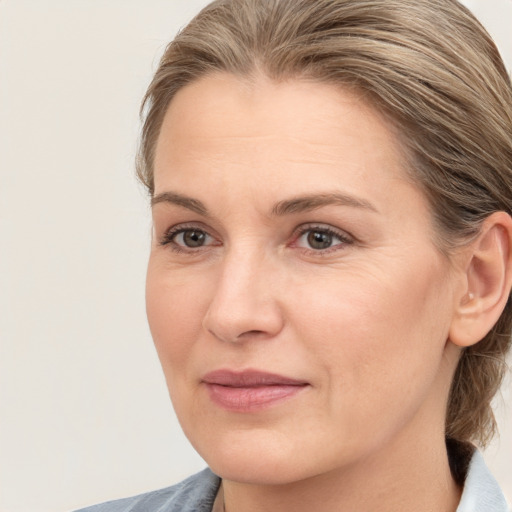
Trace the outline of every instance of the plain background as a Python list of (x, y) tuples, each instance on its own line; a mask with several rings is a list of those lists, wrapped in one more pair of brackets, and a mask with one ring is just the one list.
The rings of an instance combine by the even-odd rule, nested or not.
[[(146, 323), (144, 307), (144, 274), (149, 245), (150, 222), (147, 198), (133, 176), (133, 160), (138, 132), (138, 105), (166, 43), (207, 1), (197, 0), (0, 0), (0, 291), (0, 512), (62, 512), (92, 503), (166, 486), (205, 466), (183, 437), (172, 410)], [(486, 458), (508, 495), (512, 498), (512, 402), (510, 379), (502, 394), (509, 408), (499, 404), (501, 437), (486, 453)], [(497, 40), (510, 70), (512, 66), (512, 0), (466, 0)]]

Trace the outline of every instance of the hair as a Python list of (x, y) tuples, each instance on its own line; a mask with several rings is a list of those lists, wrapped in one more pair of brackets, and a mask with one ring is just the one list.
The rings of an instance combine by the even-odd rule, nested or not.
[[(484, 219), (497, 210), (512, 213), (512, 88), (509, 76), (492, 39), (471, 13), (456, 0), (216, 0), (202, 10), (167, 47), (142, 103), (143, 126), (136, 171), (152, 196), (154, 192), (153, 163), (156, 143), (167, 107), (176, 93), (188, 84), (213, 72), (226, 72), (248, 80), (262, 72), (272, 80), (305, 79), (358, 90), (395, 125), (398, 131), (410, 174), (429, 199), (439, 247), (448, 254), (476, 236)], [(506, 355), (511, 345), (512, 301), (510, 296), (497, 325), (478, 343), (463, 350), (452, 382), (446, 414), (446, 437), (457, 442), (475, 442), (485, 446), (497, 429), (491, 405), (506, 372)]]

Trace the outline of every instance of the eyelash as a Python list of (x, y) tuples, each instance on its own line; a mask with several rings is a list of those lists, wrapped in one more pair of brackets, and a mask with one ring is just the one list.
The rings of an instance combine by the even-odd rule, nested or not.
[[(292, 236), (292, 241), (287, 247), (297, 247), (307, 254), (320, 255), (324, 255), (339, 250), (345, 246), (354, 244), (355, 241), (353, 237), (345, 232), (337, 230), (325, 225), (317, 224), (308, 224), (298, 227)], [(162, 246), (167, 246), (173, 251), (179, 253), (194, 253), (202, 249), (221, 244), (215, 242), (216, 238), (209, 234), (207, 230), (201, 228), (196, 225), (177, 225), (166, 231), (159, 243)], [(299, 247), (296, 245), (300, 238), (311, 232), (317, 232), (339, 240), (339, 243), (323, 249), (318, 249), (303, 247)], [(176, 241), (176, 237), (187, 232), (195, 232), (205, 235), (213, 240), (215, 243), (195, 248), (179, 245)]]
[(339, 243), (324, 249), (317, 249), (302, 247), (301, 249), (308, 254), (319, 255), (326, 255), (332, 252), (340, 250), (349, 245), (353, 245), (355, 241), (353, 237), (347, 233), (322, 224), (309, 224), (298, 227), (293, 237), (292, 248), (300, 239), (300, 238), (309, 233), (315, 232), (327, 235), (331, 237), (339, 240)]
[[(193, 253), (206, 246), (201, 246), (197, 248), (182, 246), (176, 242), (176, 237), (182, 233), (193, 232), (203, 234), (215, 241), (215, 238), (204, 229), (201, 228), (196, 225), (179, 225), (172, 227), (165, 232), (159, 243), (162, 246), (167, 246), (176, 253)], [(212, 244), (216, 246), (221, 244)]]

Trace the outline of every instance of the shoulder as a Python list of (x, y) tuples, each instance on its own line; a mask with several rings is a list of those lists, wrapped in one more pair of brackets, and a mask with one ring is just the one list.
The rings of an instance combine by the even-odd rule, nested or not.
[(107, 502), (82, 509), (75, 512), (155, 512), (163, 510), (167, 512), (210, 512), (221, 480), (209, 470), (205, 469), (201, 472), (188, 478), (180, 483), (173, 486), (132, 497)]
[(510, 509), (502, 492), (498, 484), (487, 467), (481, 454), (476, 450), (471, 459), (467, 476), (465, 480), (462, 497), (457, 512), (478, 512), (482, 511), (489, 512), (510, 512)]

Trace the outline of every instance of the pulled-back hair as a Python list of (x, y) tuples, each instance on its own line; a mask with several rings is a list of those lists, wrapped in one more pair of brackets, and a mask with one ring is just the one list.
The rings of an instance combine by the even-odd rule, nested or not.
[[(139, 177), (153, 195), (153, 162), (156, 143), (167, 107), (176, 93), (186, 85), (210, 73), (223, 71), (248, 79), (261, 73), (276, 81), (298, 78), (324, 82), (359, 91), (397, 127), (410, 174), (429, 199), (436, 230), (438, 247), (447, 254), (476, 236), (483, 220), (495, 211), (512, 212), (512, 87), (506, 69), (491, 38), (470, 12), (455, 0), (217, 0), (208, 5), (168, 46), (144, 99), (142, 110), (144, 122), (137, 167)], [(496, 429), (490, 402), (498, 390), (507, 367), (505, 361), (511, 342), (512, 320), (512, 301), (510, 297), (499, 321), (483, 340), (463, 351), (454, 376), (447, 409), (446, 436), (456, 441), (486, 443)]]

